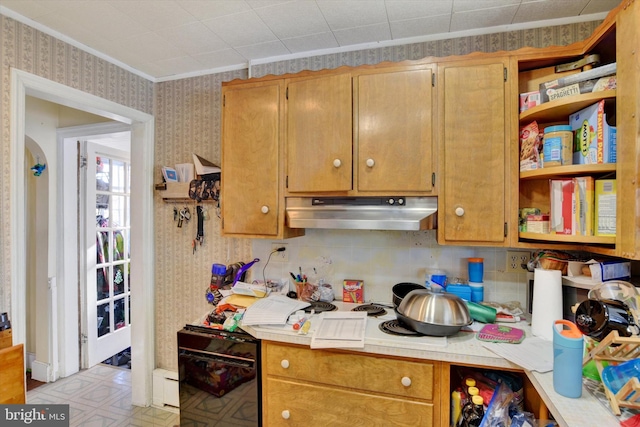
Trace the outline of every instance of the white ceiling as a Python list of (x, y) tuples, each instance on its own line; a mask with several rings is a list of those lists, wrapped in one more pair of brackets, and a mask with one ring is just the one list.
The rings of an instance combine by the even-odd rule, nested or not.
[(0, 0), (0, 12), (124, 67), (154, 82), (248, 67), (249, 62), (262, 63), (304, 56), (455, 37), (602, 19), (621, 0)]

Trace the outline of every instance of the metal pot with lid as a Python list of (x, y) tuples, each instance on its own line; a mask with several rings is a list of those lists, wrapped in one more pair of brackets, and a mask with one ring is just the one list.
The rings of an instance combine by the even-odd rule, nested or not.
[(587, 335), (598, 341), (602, 340), (611, 332), (615, 330), (622, 337), (628, 337), (639, 334), (640, 332), (627, 305), (621, 301), (611, 300), (601, 300), (589, 299), (582, 302), (577, 308), (575, 317), (577, 326), (583, 334)]
[(454, 294), (441, 292), (435, 292), (425, 289), (417, 289), (408, 293), (396, 309), (396, 314), (399, 321), (405, 324), (411, 329), (421, 334), (433, 336), (446, 336), (456, 334), (462, 327), (473, 323), (467, 306), (463, 300)]

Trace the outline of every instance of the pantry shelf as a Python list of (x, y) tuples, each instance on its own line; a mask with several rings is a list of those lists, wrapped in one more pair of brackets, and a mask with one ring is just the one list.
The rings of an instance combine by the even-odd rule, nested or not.
[(523, 180), (537, 179), (560, 176), (572, 176), (596, 174), (602, 174), (612, 172), (616, 172), (616, 163), (607, 163), (603, 164), (570, 165), (545, 168), (520, 172), (520, 179)]
[(616, 90), (607, 90), (598, 92), (582, 94), (544, 103), (529, 109), (520, 114), (520, 122), (528, 122), (532, 121), (547, 122), (555, 121), (560, 117), (567, 117), (571, 114), (593, 104), (603, 99), (611, 99), (615, 100), (616, 96)]
[(595, 244), (608, 244), (613, 245), (617, 242), (615, 236), (583, 236), (573, 235), (551, 234), (541, 233), (519, 232), (519, 238), (522, 239), (536, 240), (550, 242), (576, 243)]

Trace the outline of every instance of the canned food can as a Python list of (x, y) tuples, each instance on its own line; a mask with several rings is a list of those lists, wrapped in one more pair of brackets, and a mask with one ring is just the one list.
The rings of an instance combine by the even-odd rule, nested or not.
[(572, 164), (573, 152), (573, 133), (569, 125), (559, 125), (545, 128), (543, 142), (543, 167), (551, 167), (555, 166), (568, 165)]

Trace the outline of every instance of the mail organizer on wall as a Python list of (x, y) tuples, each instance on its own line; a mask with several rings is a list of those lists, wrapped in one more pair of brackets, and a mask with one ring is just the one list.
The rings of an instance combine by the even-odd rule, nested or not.
[(216, 173), (217, 177), (206, 176), (205, 179), (200, 179), (201, 177), (190, 182), (179, 182), (175, 183), (167, 182), (156, 185), (156, 190), (161, 191), (163, 200), (168, 201), (181, 201), (192, 200), (198, 202), (207, 202), (205, 201), (217, 202), (220, 197), (220, 174)]

